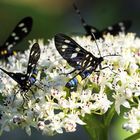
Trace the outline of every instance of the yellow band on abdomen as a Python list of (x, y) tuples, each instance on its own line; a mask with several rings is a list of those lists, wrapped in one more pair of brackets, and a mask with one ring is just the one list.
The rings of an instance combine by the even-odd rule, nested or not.
[(79, 83), (81, 83), (82, 79), (83, 78), (79, 75), (76, 76), (76, 77)]

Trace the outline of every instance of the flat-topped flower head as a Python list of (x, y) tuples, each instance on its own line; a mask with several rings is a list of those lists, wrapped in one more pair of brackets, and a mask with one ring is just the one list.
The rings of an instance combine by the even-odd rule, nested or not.
[[(39, 44), (41, 52), (36, 68), (38, 72), (35, 83), (26, 94), (28, 96), (28, 100), (24, 100), (22, 96), (24, 93), (20, 91), (17, 83), (7, 75), (1, 71), (0, 72), (1, 81), (0, 85), (1, 99), (0, 109), (1, 109), (0, 115), (1, 133), (4, 131), (8, 131), (18, 127), (23, 128), (30, 136), (31, 132), (31, 127), (41, 130), (43, 134), (52, 135), (59, 133), (76, 131), (78, 125), (86, 125), (83, 119), (86, 114), (97, 114), (102, 115), (108, 112), (112, 107), (114, 103), (115, 109), (119, 116), (123, 108), (127, 108), (129, 111), (125, 117), (129, 121), (124, 124), (124, 128), (132, 132), (136, 132), (140, 129), (140, 125), (134, 126), (139, 120), (138, 112), (139, 104), (138, 100), (140, 92), (140, 76), (139, 72), (140, 60), (140, 39), (135, 37), (135, 34), (129, 33), (127, 35), (121, 34), (117, 36), (108, 35), (104, 36), (104, 40), (102, 39), (96, 40), (103, 60), (101, 63), (103, 69), (98, 67), (88, 74), (84, 71), (85, 77), (82, 81), (79, 76), (73, 73), (67, 75), (63, 74), (73, 71), (74, 67), (67, 62), (58, 52), (55, 45), (54, 39), (50, 40), (48, 44), (46, 44), (41, 40), (30, 41), (30, 48), (36, 41)], [(19, 72), (26, 73), (30, 49), (21, 54), (17, 53), (18, 60), (13, 56), (9, 57), (9, 63), (6, 65), (2, 63), (1, 67), (11, 72)], [(90, 37), (81, 37), (77, 36), (72, 38), (84, 49), (99, 59), (100, 56), (95, 41), (92, 41)], [(77, 84), (76, 88), (72, 90), (67, 87), (65, 87), (67, 82), (73, 77), (77, 78)], [(138, 108), (132, 108), (133, 104), (137, 104)], [(63, 46), (64, 51), (66, 51), (66, 46)], [(78, 54), (76, 54), (71, 57), (73, 58)], [(68, 40), (64, 42), (68, 44)], [(15, 95), (15, 94), (19, 89), (19, 92)]]

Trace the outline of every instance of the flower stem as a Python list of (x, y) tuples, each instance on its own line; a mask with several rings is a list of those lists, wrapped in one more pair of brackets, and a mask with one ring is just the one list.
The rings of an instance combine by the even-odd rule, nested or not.
[(110, 108), (110, 111), (109, 109), (107, 115), (102, 116), (98, 116), (93, 114), (87, 115), (84, 117), (84, 122), (86, 122), (85, 128), (91, 139), (92, 140), (108, 140), (108, 133), (110, 124), (113, 117), (115, 113), (115, 109), (113, 104), (112, 108)]
[(140, 132), (136, 133), (127, 138), (124, 139), (126, 140), (136, 140), (140, 138)]
[(104, 117), (104, 125), (109, 127), (112, 119), (115, 113), (115, 105), (113, 104), (111, 108), (110, 107), (110, 111), (109, 109), (108, 111)]
[(88, 123), (85, 125), (85, 128), (91, 139), (92, 140), (108, 140), (108, 128), (102, 123), (103, 122), (99, 120), (92, 114), (90, 115), (86, 115), (84, 118), (84, 122)]

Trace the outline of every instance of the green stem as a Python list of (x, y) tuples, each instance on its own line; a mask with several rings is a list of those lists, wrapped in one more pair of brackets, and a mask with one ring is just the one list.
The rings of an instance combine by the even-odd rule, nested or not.
[(86, 115), (84, 118), (84, 122), (88, 123), (85, 125), (85, 128), (91, 139), (92, 140), (108, 140), (108, 128), (106, 127), (105, 126), (102, 121), (98, 120), (93, 114), (89, 115)]
[(115, 113), (115, 109), (113, 104), (111, 109), (110, 107), (110, 110), (108, 110), (107, 114), (103, 116), (98, 116), (93, 114), (87, 115), (83, 118), (83, 121), (86, 123), (85, 128), (91, 139), (92, 140), (108, 140), (108, 133), (110, 124), (113, 117)]
[(140, 132), (139, 132), (135, 134), (134, 134), (127, 138), (124, 139), (126, 140), (136, 140), (140, 138)]
[(111, 108), (110, 107), (110, 111), (109, 109), (108, 111), (104, 118), (104, 125), (108, 127), (109, 127), (113, 117), (115, 113), (115, 108), (114, 103)]

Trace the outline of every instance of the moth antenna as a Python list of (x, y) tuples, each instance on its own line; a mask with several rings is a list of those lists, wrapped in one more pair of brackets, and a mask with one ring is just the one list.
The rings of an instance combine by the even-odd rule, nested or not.
[(93, 37), (97, 47), (100, 57), (102, 57), (101, 54), (99, 47), (97, 43), (96, 38), (93, 32), (91, 32), (92, 36)]
[(83, 27), (87, 26), (86, 21), (82, 18), (81, 13), (79, 9), (75, 3), (73, 3), (74, 10), (75, 10), (78, 16), (79, 16), (83, 26), (85, 26)]
[(109, 55), (101, 56), (104, 58), (110, 56), (121, 56), (123, 55), (111, 54), (113, 55)]

